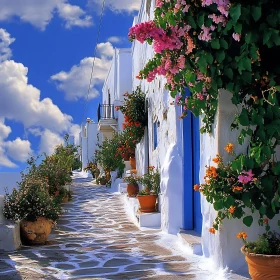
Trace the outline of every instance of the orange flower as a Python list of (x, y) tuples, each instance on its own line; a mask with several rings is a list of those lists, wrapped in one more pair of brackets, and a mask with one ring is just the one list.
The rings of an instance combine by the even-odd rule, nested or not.
[(218, 154), (216, 157), (212, 159), (213, 162), (217, 164), (220, 164), (221, 162), (221, 158)]
[(217, 171), (217, 168), (212, 166), (210, 166), (206, 171), (206, 175), (207, 177), (211, 177), (216, 178), (218, 175), (216, 171)]
[(232, 215), (235, 211), (236, 207), (234, 206), (230, 206), (229, 211)]
[(237, 186), (233, 186), (233, 192), (238, 191), (242, 191), (243, 189), (243, 187)]
[(264, 218), (263, 221), (264, 224), (268, 224), (268, 218)]
[(194, 185), (193, 189), (196, 191), (199, 191), (200, 189), (200, 188), (199, 184), (195, 184), (197, 185)]
[(244, 232), (239, 232), (236, 237), (237, 238), (242, 239), (246, 239), (247, 238), (247, 234)]
[(225, 150), (229, 153), (233, 151), (234, 145), (232, 143), (228, 143), (225, 148)]
[(211, 234), (215, 234), (216, 230), (212, 227), (208, 229), (210, 230), (209, 231)]

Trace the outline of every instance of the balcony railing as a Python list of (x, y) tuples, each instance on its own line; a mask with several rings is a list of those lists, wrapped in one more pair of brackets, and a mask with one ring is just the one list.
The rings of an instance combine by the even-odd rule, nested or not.
[(99, 121), (100, 120), (106, 120), (115, 119), (114, 114), (114, 105), (108, 104), (99, 104), (98, 109), (98, 113), (97, 111), (98, 117), (98, 123)]

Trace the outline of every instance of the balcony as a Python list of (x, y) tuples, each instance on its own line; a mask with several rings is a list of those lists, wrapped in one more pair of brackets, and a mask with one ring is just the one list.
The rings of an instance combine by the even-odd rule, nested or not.
[(112, 133), (112, 132), (117, 130), (117, 120), (114, 115), (114, 105), (108, 104), (99, 104), (98, 109), (98, 113), (97, 111), (98, 117), (98, 130), (103, 133)]

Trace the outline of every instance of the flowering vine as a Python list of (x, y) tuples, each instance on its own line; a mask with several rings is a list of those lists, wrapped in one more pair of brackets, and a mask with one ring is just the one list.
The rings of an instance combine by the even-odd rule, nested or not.
[[(175, 103), (182, 106), (183, 110), (182, 118), (190, 112), (197, 116), (203, 116), (201, 132), (211, 132), (218, 103), (219, 95), (219, 89), (223, 88), (232, 93), (232, 103), (238, 106), (239, 111), (231, 127), (240, 129), (239, 143), (244, 145), (244, 139), (250, 137), (247, 155), (233, 156), (230, 164), (235, 175), (237, 185), (232, 185), (229, 177), (225, 182), (229, 189), (223, 198), (218, 198), (213, 191), (208, 193), (207, 200), (214, 203), (215, 209), (221, 213), (243, 219), (244, 224), (250, 226), (254, 219), (240, 210), (239, 201), (243, 201), (245, 206), (251, 208), (252, 212), (259, 211), (261, 222), (264, 216), (271, 220), (280, 211), (279, 187), (280, 163), (276, 157), (276, 149), (280, 142), (280, 108), (279, 104), (280, 76), (280, 35), (279, 31), (280, 21), (280, 5), (277, 1), (261, 0), (254, 1), (228, 0), (157, 0), (154, 15), (154, 20), (137, 24), (131, 28), (128, 35), (130, 40), (137, 40), (141, 43), (146, 42), (152, 45), (155, 53), (153, 57), (139, 73), (138, 78), (145, 79), (150, 82), (158, 75), (164, 76), (166, 80), (166, 87), (174, 98), (178, 94)], [(206, 180), (216, 180), (221, 174), (215, 168), (209, 167)], [(189, 88), (191, 95), (185, 98), (185, 88)], [(214, 226), (212, 233), (217, 229), (221, 218)], [(233, 148), (228, 146), (228, 153)], [(246, 185), (251, 187), (246, 191)], [(221, 159), (217, 158), (217, 165)], [(230, 195), (231, 199), (226, 201)]]

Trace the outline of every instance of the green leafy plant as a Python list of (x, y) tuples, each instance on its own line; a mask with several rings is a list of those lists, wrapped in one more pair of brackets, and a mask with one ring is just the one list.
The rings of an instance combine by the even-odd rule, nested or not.
[(144, 186), (144, 190), (140, 191), (139, 194), (140, 195), (146, 195), (153, 194), (158, 195), (160, 191), (160, 174), (158, 170), (156, 170), (154, 166), (149, 166), (148, 168), (148, 172), (140, 177), (138, 180), (138, 182)]
[(90, 171), (93, 177), (98, 177), (100, 173), (100, 171), (98, 167), (97, 168), (97, 164), (92, 161), (90, 161), (86, 167), (85, 166), (84, 171)]
[(118, 169), (119, 168), (123, 168), (124, 163), (121, 155), (118, 151), (120, 138), (119, 134), (115, 133), (112, 139), (105, 139), (101, 145), (99, 146), (99, 150), (96, 151), (95, 158), (96, 162), (107, 172), (113, 171)]
[(11, 194), (6, 192), (4, 203), (3, 213), (6, 218), (15, 221), (19, 221), (23, 220), (30, 221), (34, 221), (40, 217), (44, 217), (51, 220), (56, 221), (61, 213), (61, 209), (53, 200), (50, 195), (48, 191), (48, 185), (47, 181), (33, 176), (31, 176), (25, 180), (24, 180), (19, 183), (19, 190), (14, 189)]
[(123, 181), (130, 184), (134, 184), (134, 185), (138, 184), (140, 177), (135, 175), (135, 174), (132, 173), (130, 176), (127, 176), (123, 178)]
[(243, 240), (244, 246), (244, 251), (248, 253), (260, 254), (269, 255), (280, 255), (280, 234), (274, 231), (273, 232), (269, 231), (270, 232), (266, 232), (259, 236), (257, 240), (252, 242), (253, 241), (247, 241), (247, 233), (243, 232), (238, 233), (236, 237)]
[(124, 102), (122, 106), (116, 106), (116, 110), (120, 110), (124, 115), (123, 131), (120, 137), (120, 142), (118, 151), (122, 154), (128, 153), (130, 156), (134, 156), (134, 152), (136, 144), (140, 142), (144, 135), (145, 126), (147, 125), (147, 118), (146, 101), (145, 93), (141, 89), (139, 85), (131, 94), (127, 93), (124, 94), (125, 98), (124, 97)]

